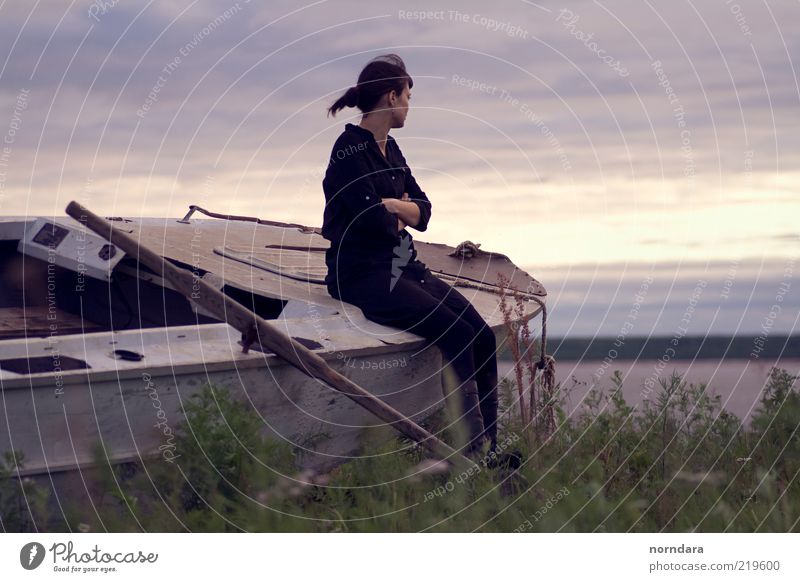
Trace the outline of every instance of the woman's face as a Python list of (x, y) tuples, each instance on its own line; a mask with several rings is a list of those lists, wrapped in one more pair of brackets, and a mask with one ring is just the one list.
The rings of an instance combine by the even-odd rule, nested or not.
[(410, 90), (407, 83), (404, 86), (403, 91), (397, 96), (393, 110), (393, 127), (403, 127), (408, 113), (409, 101), (411, 97)]

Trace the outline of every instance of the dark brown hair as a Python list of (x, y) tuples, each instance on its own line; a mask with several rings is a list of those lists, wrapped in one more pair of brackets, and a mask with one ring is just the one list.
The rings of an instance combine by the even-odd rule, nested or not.
[(407, 74), (403, 60), (397, 54), (388, 54), (376, 57), (369, 62), (360, 73), (356, 86), (351, 87), (328, 108), (328, 116), (335, 116), (337, 112), (345, 107), (358, 107), (364, 114), (372, 111), (383, 95), (393, 90), (400, 94), (408, 82), (409, 89), (413, 87), (413, 79)]

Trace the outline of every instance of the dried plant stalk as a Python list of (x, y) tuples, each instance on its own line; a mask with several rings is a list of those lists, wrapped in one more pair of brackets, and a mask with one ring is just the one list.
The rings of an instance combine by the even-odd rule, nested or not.
[(511, 308), (508, 304), (507, 299), (507, 292), (510, 288), (510, 280), (503, 273), (498, 273), (498, 280), (501, 292), (500, 297), (500, 308), (503, 318), (504, 324), (509, 334), (518, 394), (522, 424), (523, 426), (527, 426), (526, 410), (523, 387), (523, 380), (522, 369), (520, 365), (520, 357), (519, 343), (517, 337), (517, 327), (513, 320)]

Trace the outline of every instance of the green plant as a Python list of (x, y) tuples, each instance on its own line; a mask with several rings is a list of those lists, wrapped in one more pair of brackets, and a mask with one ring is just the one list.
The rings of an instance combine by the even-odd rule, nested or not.
[(5, 451), (0, 462), (0, 526), (4, 532), (25, 532), (38, 531), (46, 525), (48, 515), (46, 506), (48, 495), (47, 489), (40, 487), (29, 477), (19, 477), (20, 472), (24, 469), (24, 455), (19, 451)]
[[(363, 432), (361, 455), (320, 475), (295, 469), (291, 447), (261, 438), (257, 415), (227, 391), (208, 386), (188, 405), (186, 422), (176, 431), (176, 450), (180, 455), (173, 464), (157, 459), (137, 464), (107, 465), (97, 489), (109, 492), (95, 508), (84, 507), (72, 515), (71, 530), (82, 524), (92, 531), (313, 531), (317, 532), (426, 531), (622, 531), (796, 531), (800, 522), (800, 441), (797, 437), (799, 402), (794, 376), (774, 369), (767, 380), (761, 405), (749, 426), (720, 408), (720, 397), (711, 394), (706, 383), (692, 384), (674, 373), (660, 381), (660, 391), (638, 407), (624, 401), (622, 373), (614, 370), (609, 391), (595, 386), (570, 417), (559, 406), (557, 430), (545, 442), (531, 442), (522, 437), (526, 426), (511, 408), (517, 390), (511, 381), (500, 382), (501, 416), (499, 440), (522, 452), (526, 461), (515, 473), (478, 464), (480, 470), (468, 475), (442, 471), (424, 448), (384, 427)], [(449, 439), (445, 411), (440, 411), (423, 422), (429, 431)]]

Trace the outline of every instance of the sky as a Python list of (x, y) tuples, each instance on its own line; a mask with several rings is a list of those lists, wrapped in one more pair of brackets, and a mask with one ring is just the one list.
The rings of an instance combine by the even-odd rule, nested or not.
[(441, 2), (253, 1), (5, 0), (0, 11), (0, 215), (59, 215), (72, 198), (105, 215), (180, 216), (193, 203), (213, 210), (320, 226), (324, 204), (321, 180), (333, 143), (347, 122), (359, 123), (360, 111), (348, 108), (329, 118), (325, 108), (357, 80), (359, 71), (373, 56), (399, 53), (415, 83), (406, 126), (391, 131), (434, 210), (427, 232), (413, 234), (417, 240), (455, 244), (469, 239), (485, 249), (503, 253), (559, 294), (598, 277), (612, 286), (621, 277), (636, 288), (636, 269), (649, 268), (690, 285), (694, 268), (722, 272), (733, 262), (768, 266), (752, 276), (777, 282), (785, 264), (797, 255), (800, 208), (800, 88), (797, 63), (800, 55), (800, 3), (793, 1), (678, 0), (535, 2), (517, 0)]
[[(664, 261), (652, 264), (583, 264), (532, 270), (532, 274), (547, 284), (548, 336), (554, 338), (592, 337), (625, 339), (651, 336), (668, 337), (679, 343), (683, 337), (747, 336), (753, 339), (753, 352), (769, 343), (776, 344), (779, 336), (796, 335), (800, 326), (800, 296), (797, 279), (800, 260), (798, 255), (784, 259), (734, 259), (724, 262), (694, 262)], [(541, 328), (541, 318), (537, 317), (530, 327), (538, 334)], [(798, 358), (800, 354), (786, 354)]]

